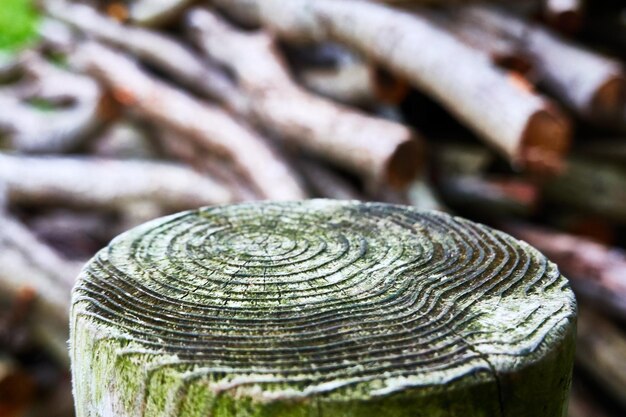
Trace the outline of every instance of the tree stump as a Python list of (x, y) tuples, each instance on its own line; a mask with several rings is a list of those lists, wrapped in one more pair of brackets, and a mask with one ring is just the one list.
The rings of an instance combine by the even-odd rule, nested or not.
[(200, 209), (151, 221), (118, 237), (87, 264), (73, 293), (70, 346), (77, 417), (131, 417), (146, 416), (189, 417), (546, 417), (565, 416), (573, 359), (576, 305), (568, 284), (555, 265), (527, 244), (485, 226), (437, 212), (421, 212), (407, 207), (382, 204), (314, 200), (288, 203), (256, 203)]

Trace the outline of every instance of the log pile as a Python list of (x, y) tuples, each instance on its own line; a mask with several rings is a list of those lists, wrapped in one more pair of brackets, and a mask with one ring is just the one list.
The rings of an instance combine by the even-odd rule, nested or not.
[(0, 55), (0, 416), (72, 416), (66, 350), (69, 292), (80, 266), (113, 237), (139, 223), (180, 210), (252, 200), (297, 200), (314, 197), (390, 202), (446, 211), (494, 226), (532, 244), (557, 263), (581, 301), (576, 376), (570, 410), (570, 417), (617, 417), (626, 413), (626, 141), (626, 25), (618, 18), (626, 9), (620, 1), (586, 2), (580, 0), (456, 1), (378, 0), (131, 0), (40, 0), (39, 38), (23, 50)]

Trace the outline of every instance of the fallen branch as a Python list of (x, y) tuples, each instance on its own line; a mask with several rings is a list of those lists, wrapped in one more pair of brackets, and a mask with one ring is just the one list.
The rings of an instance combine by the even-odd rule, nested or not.
[[(13, 89), (10, 94), (0, 94), (0, 131), (6, 132), (12, 148), (28, 152), (62, 152), (74, 149), (103, 125), (103, 121), (99, 113), (101, 91), (95, 80), (57, 68), (33, 54), (26, 54), (20, 61), (20, 68), (26, 77), (21, 85)], [(54, 109), (46, 111), (39, 110), (30, 103), (41, 100)]]
[(577, 293), (602, 308), (608, 309), (622, 318), (626, 320), (626, 252), (581, 237), (524, 224), (509, 224), (499, 225), (507, 232), (518, 238), (523, 239), (542, 252), (558, 265), (563, 274), (568, 277)]
[(211, 12), (196, 8), (189, 16), (188, 23), (199, 46), (211, 57), (231, 69), (236, 75), (246, 96), (250, 103), (248, 107), (254, 120), (283, 139), (309, 152), (317, 154), (362, 176), (373, 189), (384, 183), (400, 188), (408, 184), (419, 170), (421, 153), (420, 146), (410, 129), (400, 124), (367, 115), (313, 95), (300, 88), (291, 78), (274, 45), (271, 37), (261, 32), (251, 34), (238, 31)]
[(252, 184), (264, 198), (277, 199), (299, 199), (305, 196), (291, 169), (269, 145), (264, 138), (220, 108), (200, 101), (150, 76), (125, 56), (95, 43), (86, 43), (78, 48), (73, 58), (74, 64), (100, 79), (109, 87), (119, 102), (141, 116), (180, 134), (184, 138), (195, 141), (201, 148), (209, 150), (217, 156), (227, 158), (242, 175)]
[(532, 57), (526, 52), (517, 47), (517, 44), (506, 37), (495, 34), (476, 24), (465, 21), (458, 16), (463, 14), (453, 9), (434, 9), (420, 8), (412, 10), (418, 15), (425, 18), (441, 27), (466, 44), (489, 55), (490, 59), (501, 68), (519, 73), (533, 85), (536, 81), (536, 76), (534, 72), (534, 65)]
[(40, 206), (51, 205), (121, 210), (129, 205), (139, 203), (148, 203), (170, 211), (188, 209), (206, 205), (230, 203), (232, 199), (231, 193), (220, 184), (192, 170), (170, 163), (140, 161), (95, 159), (74, 157), (34, 157), (5, 154), (0, 154), (0, 181), (6, 184), (9, 203)]
[[(569, 42), (557, 35), (541, 27), (496, 7), (484, 6), (470, 6), (451, 10), (450, 14), (454, 22), (449, 24), (457, 26), (459, 31), (480, 31), (483, 38), (490, 39), (496, 38), (501, 42), (508, 43), (510, 51), (530, 57), (540, 83), (569, 107), (588, 120), (598, 123), (620, 123), (626, 100), (626, 78), (620, 62)], [(486, 47), (497, 42), (493, 40), (489, 42), (483, 42), (481, 46)]]
[(81, 31), (90, 35), (101, 41), (124, 50), (146, 63), (158, 68), (188, 88), (204, 96), (218, 100), (232, 108), (236, 108), (242, 105), (239, 101), (239, 95), (233, 83), (220, 69), (206, 61), (199, 58), (196, 53), (172, 37), (158, 32), (143, 28), (123, 25), (112, 19), (100, 14), (92, 8), (86, 5), (54, 1), (49, 1), (46, 8), (52, 16)]
[[(568, 121), (552, 104), (520, 84), (518, 79), (511, 77), (492, 66), (487, 57), (465, 45), (449, 34), (424, 18), (383, 5), (354, 0), (294, 0), (287, 3), (280, 0), (213, 0), (213, 3), (237, 16), (262, 22), (282, 37), (292, 41), (336, 41), (344, 43), (408, 81), (436, 99), (490, 144), (508, 157), (515, 165), (537, 170), (553, 170), (560, 165), (561, 155), (566, 151), (570, 138)], [(463, 69), (451, 64), (452, 60), (463, 63)]]
[(47, 16), (43, 17), (37, 28), (37, 33), (39, 37), (40, 47), (43, 52), (48, 52), (65, 55), (71, 52), (73, 46), (76, 42), (76, 32), (68, 25), (59, 20)]
[(68, 363), (67, 350), (64, 342), (68, 336), (70, 292), (82, 264), (72, 263), (61, 258), (33, 236), (27, 228), (17, 221), (5, 215), (0, 215), (0, 280), (0, 294), (9, 299), (13, 299), (26, 289), (35, 293), (35, 298), (30, 325), (30, 330), (34, 338), (42, 343), (43, 347), (48, 348), (63, 363)]
[(45, 113), (27, 105), (17, 98), (9, 96), (0, 96), (0, 131), (4, 131), (9, 139), (8, 146), (14, 149), (27, 152), (61, 152), (75, 148), (85, 138), (92, 132), (97, 121), (94, 117), (95, 113), (93, 108), (80, 107), (72, 110), (54, 111), (50, 113)]
[(23, 73), (20, 90), (20, 98), (26, 100), (40, 99), (59, 106), (82, 105), (90, 104), (95, 110), (102, 94), (101, 89), (95, 80), (89, 77), (62, 69), (45, 60), (38, 54), (28, 51), (22, 54), (20, 58), (20, 67)]

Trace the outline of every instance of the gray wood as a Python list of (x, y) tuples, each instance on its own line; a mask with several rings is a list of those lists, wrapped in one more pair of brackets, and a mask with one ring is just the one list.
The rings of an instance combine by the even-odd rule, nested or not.
[(203, 417), (370, 417), (564, 416), (571, 377), (576, 309), (574, 297), (565, 278), (544, 256), (526, 244), (487, 227), (437, 212), (421, 212), (404, 206), (323, 200), (285, 203), (256, 203), (200, 209), (155, 220), (119, 236), (86, 266), (73, 293), (70, 339), (74, 388), (78, 417), (192, 416)]

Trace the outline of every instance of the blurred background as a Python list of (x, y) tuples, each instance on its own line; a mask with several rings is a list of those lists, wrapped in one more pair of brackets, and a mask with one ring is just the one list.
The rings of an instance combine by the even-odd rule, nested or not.
[(571, 282), (580, 304), (576, 363), (569, 417), (616, 417), (626, 415), (626, 83), (623, 64), (626, 53), (626, 6), (621, 0), (525, 0), (507, 1), (215, 0), (1, 0), (0, 5), (0, 417), (68, 417), (73, 415), (66, 341), (71, 286), (82, 264), (117, 234), (149, 219), (198, 206), (264, 199), (289, 200), (318, 197), (389, 202), (454, 213), (501, 229), (536, 246), (558, 265)]

